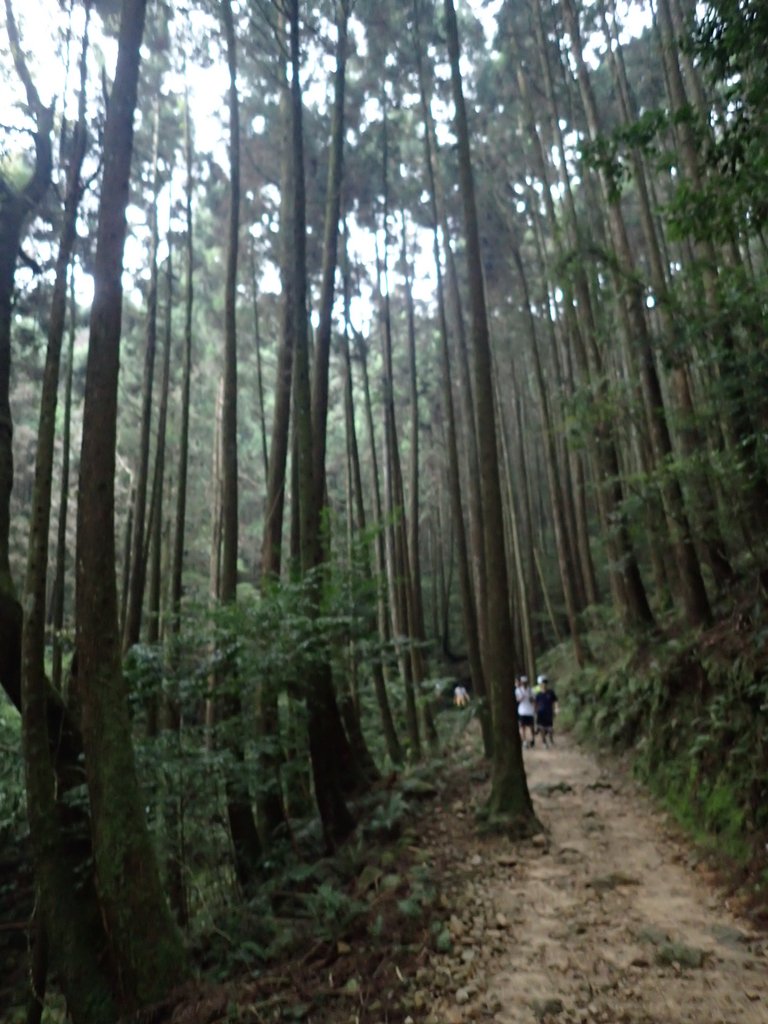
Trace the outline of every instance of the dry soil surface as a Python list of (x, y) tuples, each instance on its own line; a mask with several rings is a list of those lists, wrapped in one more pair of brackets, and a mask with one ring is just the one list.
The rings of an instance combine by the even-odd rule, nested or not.
[(473, 811), (480, 793), (467, 790), (442, 800), (425, 821), (424, 844), (434, 852), (434, 866), (445, 878), (441, 899), (454, 941), (452, 950), (419, 967), (408, 999), (412, 1024), (458, 1024), (471, 1021), (493, 1021), (499, 1024), (621, 1022), (628, 1024), (768, 1024), (768, 937), (735, 915), (705, 867), (626, 774), (602, 764), (565, 737), (558, 737), (555, 748), (526, 750), (525, 762), (536, 812), (546, 832), (530, 843), (514, 844), (502, 839), (479, 839), (475, 832)]

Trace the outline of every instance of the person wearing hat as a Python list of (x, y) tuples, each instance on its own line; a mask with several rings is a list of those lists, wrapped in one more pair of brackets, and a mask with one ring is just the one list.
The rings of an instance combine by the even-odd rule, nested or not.
[(556, 694), (550, 686), (547, 675), (540, 675), (537, 680), (540, 689), (535, 698), (537, 732), (541, 734), (544, 748), (554, 744), (554, 717), (556, 713), (558, 703)]

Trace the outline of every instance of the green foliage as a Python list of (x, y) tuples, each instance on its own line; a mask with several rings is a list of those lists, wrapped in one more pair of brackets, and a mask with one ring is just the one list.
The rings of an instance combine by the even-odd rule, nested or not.
[(353, 897), (329, 883), (322, 883), (313, 892), (307, 893), (303, 900), (307, 914), (312, 923), (314, 935), (321, 939), (335, 940), (347, 931), (351, 925), (367, 908), (366, 903)]
[[(737, 864), (747, 864), (763, 847), (768, 831), (768, 751), (762, 725), (768, 706), (768, 644), (763, 628), (731, 654), (723, 643), (707, 645), (690, 637), (653, 642), (653, 653), (628, 640), (600, 664), (574, 673), (566, 685), (559, 686), (565, 719), (581, 739), (619, 752), (630, 752), (636, 773), (703, 845)], [(590, 638), (591, 649), (600, 649), (600, 639)]]
[(7, 699), (4, 693), (0, 690), (0, 838), (16, 834), (24, 827), (26, 812), (21, 741), (21, 721), (17, 711)]

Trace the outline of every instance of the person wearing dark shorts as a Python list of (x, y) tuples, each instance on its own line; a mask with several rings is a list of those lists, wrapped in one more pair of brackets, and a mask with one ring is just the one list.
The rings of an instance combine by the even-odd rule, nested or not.
[(533, 693), (526, 676), (521, 676), (514, 693), (517, 703), (517, 716), (522, 744), (524, 748), (535, 746), (534, 722), (535, 707)]
[(537, 681), (541, 687), (535, 698), (536, 716), (537, 729), (542, 738), (545, 748), (554, 744), (554, 719), (557, 708), (557, 697), (546, 676), (542, 674)]

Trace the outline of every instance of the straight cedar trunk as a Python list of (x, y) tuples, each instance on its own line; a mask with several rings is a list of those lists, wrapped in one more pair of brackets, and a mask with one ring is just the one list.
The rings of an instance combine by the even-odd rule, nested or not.
[[(713, 490), (705, 468), (697, 466), (699, 453), (704, 450), (704, 443), (695, 424), (687, 372), (681, 357), (677, 355), (669, 369), (670, 388), (683, 423), (677, 434), (680, 449), (693, 467), (689, 474), (693, 510), (700, 528), (697, 532), (697, 540), (718, 587), (722, 588), (733, 580), (733, 571), (728, 560), (719, 525)], [(646, 165), (639, 150), (633, 149), (630, 154), (651, 281), (656, 301), (655, 308), (663, 335), (668, 339), (675, 338), (682, 327), (676, 314), (669, 288), (668, 274), (654, 215)], [(608, 54), (623, 118), (627, 124), (637, 120), (638, 114), (634, 107), (618, 34), (615, 4), (611, 0), (612, 26), (608, 22), (604, 6), (599, 7), (603, 31), (611, 43)]]
[(141, 394), (142, 398), (138, 462), (136, 477), (128, 593), (123, 632), (123, 652), (128, 651), (140, 638), (147, 568), (146, 519), (149, 480), (151, 427), (157, 335), (158, 245), (159, 137), (160, 109), (156, 100), (152, 158), (153, 164), (152, 206), (150, 216), (150, 278), (147, 299), (145, 353)]
[[(343, 172), (344, 136), (344, 118), (348, 25), (350, 0), (338, 0), (338, 35), (331, 132), (329, 151), (325, 206), (322, 275), (312, 379), (311, 412), (313, 455), (313, 505), (319, 512), (325, 504), (326, 474), (325, 468), (328, 406), (328, 382), (334, 296), (334, 285), (338, 259), (338, 244)], [(318, 550), (315, 557), (318, 565), (323, 558), (322, 551)], [(322, 540), (319, 525), (316, 531), (318, 541)]]
[[(306, 261), (306, 224), (303, 139), (303, 105), (300, 80), (301, 65), (299, 7), (298, 0), (291, 0), (288, 6), (290, 29), (291, 96), (291, 145), (293, 156), (293, 324), (295, 335), (294, 360), (294, 382), (299, 520), (299, 547), (301, 572), (306, 576), (318, 567), (318, 553), (321, 549), (321, 517), (315, 494), (312, 410), (309, 371), (309, 345), (306, 300), (307, 284)], [(355, 769), (351, 749), (344, 733), (335, 696), (329, 663), (322, 661), (311, 674), (306, 691), (310, 756), (315, 795), (326, 845), (331, 850), (349, 835), (355, 824), (344, 798), (344, 788), (354, 781)]]
[(0, 174), (0, 683), (15, 706), (21, 706), (21, 648), (22, 608), (17, 598), (10, 567), (10, 502), (14, 476), (13, 453), (13, 425), (10, 401), (11, 357), (11, 327), (15, 272), (23, 231), (49, 188), (52, 165), (51, 136), (53, 114), (41, 102), (23, 57), (10, 0), (6, 0), (6, 25), (11, 50), (17, 73), (25, 89), (28, 109), (35, 121), (34, 139), (35, 155), (34, 169), (26, 184), (18, 190)]
[[(357, 336), (357, 353), (361, 364), (366, 425), (367, 429), (371, 463), (373, 501), (376, 529), (374, 541), (375, 569), (379, 584), (377, 602), (377, 612), (379, 636), (379, 650), (383, 652), (391, 648), (392, 640), (385, 590), (386, 582), (386, 543), (385, 539), (380, 474), (368, 366), (367, 347), (363, 337)], [(382, 673), (382, 682), (386, 683), (386, 664), (382, 657), (381, 665)]]
[[(705, 312), (710, 321), (707, 330), (722, 380), (728, 383), (730, 395), (727, 412), (722, 416), (724, 433), (738, 449), (740, 461), (744, 464), (751, 493), (751, 512), (758, 529), (762, 529), (765, 509), (768, 505), (768, 478), (759, 457), (758, 444), (759, 431), (755, 427), (737, 368), (736, 341), (732, 327), (724, 317), (719, 295), (717, 267), (722, 263), (710, 238), (693, 242), (694, 269), (703, 282)], [(700, 153), (694, 126), (686, 115), (688, 100), (680, 59), (672, 7), (669, 0), (658, 0), (656, 14), (670, 106), (675, 117), (675, 131), (683, 179), (694, 192), (702, 192), (704, 184)]]
[[(240, 138), (236, 42), (231, 2), (224, 0), (221, 6), (229, 73), (229, 116), (230, 198), (228, 224), (225, 290), (224, 353), (221, 434), (221, 562), (218, 597), (223, 605), (234, 603), (237, 597), (238, 539), (237, 344), (236, 303), (239, 237), (240, 177)], [(247, 892), (253, 884), (261, 847), (244, 771), (244, 746), (241, 734), (243, 711), (239, 695), (232, 691), (227, 697), (215, 697), (217, 715), (227, 733), (225, 740), (235, 763), (228, 771), (225, 785), (229, 826), (233, 844), (236, 874), (241, 885)]]
[[(405, 498), (401, 471), (399, 472), (400, 504), (403, 510), (403, 518), (400, 526), (406, 589), (406, 604), (410, 639), (411, 661), (415, 687), (418, 694), (428, 674), (423, 652), (426, 637), (424, 619), (419, 536), (420, 531), (419, 476), (419, 421), (415, 315), (407, 241), (407, 228), (404, 213), (402, 218), (403, 232), (402, 259), (405, 283), (408, 336), (410, 410), (410, 487), (408, 516), (405, 515)], [(438, 738), (429, 699), (422, 694), (421, 709), (423, 728), (430, 747), (437, 748)]]
[[(625, 223), (618, 197), (612, 198), (610, 181), (601, 176), (610, 236), (622, 274), (614, 271), (614, 286), (618, 299), (620, 319), (624, 319), (628, 350), (637, 346), (640, 378), (649, 423), (653, 455), (656, 466), (669, 462), (673, 454), (663, 398), (645, 318), (641, 291), (636, 274)], [(712, 614), (689, 524), (681, 487), (675, 473), (663, 472), (660, 486), (676, 567), (677, 583), (688, 625), (694, 628), (705, 626), (711, 622)], [(596, 104), (582, 47), (580, 30), (573, 0), (563, 0), (563, 13), (572, 44), (571, 51), (575, 59), (579, 88), (591, 139), (596, 142), (601, 132)]]
[[(170, 664), (172, 674), (178, 664), (181, 623), (187, 496), (192, 355), (192, 323), (194, 304), (193, 271), (194, 267), (193, 200), (193, 146), (188, 91), (185, 96), (184, 142), (186, 169), (185, 202), (186, 227), (185, 238), (184, 321), (181, 391), (179, 405), (179, 438), (176, 499), (171, 562), (169, 631), (170, 635)], [(169, 900), (179, 925), (186, 928), (189, 918), (189, 906), (183, 866), (184, 862), (183, 835), (180, 828), (180, 812), (171, 785), (163, 807), (164, 825), (168, 837), (166, 871)], [(180, 740), (180, 721), (178, 695), (172, 692), (165, 701), (161, 724), (172, 736), (177, 745)]]
[[(327, 560), (328, 538), (324, 536), (323, 512), (326, 506), (326, 459), (329, 365), (332, 331), (332, 319), (337, 265), (343, 172), (346, 72), (348, 41), (349, 0), (339, 0), (337, 7), (337, 25), (338, 33), (331, 132), (328, 160), (320, 299), (318, 311), (319, 322), (315, 340), (311, 387), (312, 503), (312, 523), (310, 529), (314, 539), (313, 567), (320, 568)], [(338, 753), (343, 761), (354, 766), (349, 778), (342, 782), (343, 788), (352, 791), (378, 776), (375, 763), (366, 745), (360, 725), (358, 702), (345, 699), (341, 709), (337, 707), (331, 676), (323, 666), (323, 674), (329, 676), (322, 685), (329, 690), (325, 699), (327, 723), (337, 734), (341, 747)], [(342, 710), (346, 732), (342, 727)]]
[(498, 374), (494, 374), (495, 394), (499, 414), (498, 429), (503, 471), (502, 475), (507, 496), (505, 522), (509, 553), (508, 575), (514, 579), (514, 587), (510, 589), (510, 617), (517, 615), (517, 632), (523, 652), (521, 660), (529, 679), (536, 679), (536, 665), (529, 597), (533, 582), (526, 574), (522, 554), (523, 540), (520, 507), (527, 507), (529, 503), (528, 485), (525, 464), (525, 453), (522, 449), (523, 431), (521, 413), (521, 403), (513, 374), (512, 389), (512, 402), (515, 410), (519, 450), (516, 470), (520, 473), (521, 483), (517, 490), (519, 497), (516, 503), (516, 493), (513, 483), (513, 464), (507, 432), (508, 428), (501, 401)]
[(564, 497), (557, 465), (557, 454), (553, 419), (537, 341), (535, 322), (527, 280), (519, 248), (513, 244), (511, 254), (523, 290), (524, 312), (527, 320), (529, 344), (540, 410), (543, 422), (543, 438), (545, 446), (545, 466), (551, 501), (556, 550), (569, 627), (577, 665), (583, 666), (585, 657), (577, 615), (577, 602), (573, 587), (574, 572), (572, 562), (572, 550), (567, 541), (567, 532)]
[[(547, 262), (545, 257), (540, 221), (536, 218), (534, 234), (537, 260), (544, 279), (543, 294), (543, 305), (546, 312), (546, 322), (552, 365), (560, 366), (560, 351), (563, 355), (563, 372), (558, 384), (569, 401), (573, 400), (577, 390), (571, 346), (569, 342), (569, 331), (579, 329), (572, 306), (567, 305), (565, 319), (556, 318), (553, 312), (555, 301), (552, 283), (547, 279)], [(562, 487), (564, 497), (575, 505), (574, 520), (582, 586), (587, 602), (593, 605), (598, 603), (598, 589), (591, 549), (587, 515), (584, 470), (581, 455), (566, 445), (570, 474), (564, 471)], [(565, 427), (562, 414), (556, 432), (565, 433)], [(590, 464), (594, 467), (597, 461), (590, 450), (588, 454)], [(612, 581), (618, 579), (617, 572), (611, 572)], [(572, 495), (568, 494), (571, 487), (576, 492)], [(548, 595), (544, 593), (545, 601), (549, 601)], [(569, 303), (569, 297), (565, 295), (565, 302)], [(548, 615), (552, 618), (548, 604)]]
[(458, 146), (460, 186), (463, 208), (472, 319), (472, 339), (477, 431), (485, 540), (486, 579), (488, 592), (484, 663), (490, 693), (494, 736), (490, 796), (486, 810), (490, 821), (504, 822), (515, 834), (526, 835), (538, 829), (524, 771), (513, 686), (509, 666), (514, 663), (513, 634), (509, 613), (508, 585), (504, 547), (504, 528), (496, 431), (491, 354), (468, 127), (460, 68), (459, 36), (453, 0), (445, 0), (445, 14)]
[[(344, 287), (345, 311), (345, 326), (341, 342), (341, 346), (344, 363), (344, 404), (347, 454), (350, 482), (349, 516), (353, 516), (351, 530), (362, 536), (366, 533), (366, 518), (359, 453), (356, 430), (351, 357), (348, 334), (350, 320), (349, 313), (349, 295), (347, 267), (345, 262)], [(388, 756), (393, 765), (400, 766), (403, 762), (403, 753), (393, 718), (386, 686), (381, 648), (381, 639), (373, 655), (371, 667), (375, 694), (379, 710)], [(371, 583), (370, 565), (367, 556), (363, 565), (364, 578)], [(374, 636), (377, 629), (376, 617), (371, 615), (370, 635)]]
[[(623, 509), (624, 497), (612, 424), (602, 417), (587, 441), (602, 529), (610, 561), (611, 592), (616, 606), (627, 629), (655, 628), (655, 620), (649, 604)], [(603, 381), (602, 362), (596, 344), (597, 333), (588, 281), (581, 265), (576, 263), (572, 289), (567, 279), (563, 282), (566, 329), (582, 386), (593, 388), (592, 380)], [(570, 237), (564, 238), (559, 226), (562, 221), (555, 212), (542, 140), (534, 120), (529, 100), (526, 74), (520, 67), (517, 77), (521, 94), (526, 103), (536, 173), (545, 184), (542, 194), (555, 240), (555, 250), (560, 261), (567, 255), (566, 245), (578, 246), (579, 223), (568, 174), (563, 175), (563, 193), (567, 215), (566, 222)], [(566, 150), (556, 99), (555, 85), (548, 57), (540, 0), (536, 0), (536, 26), (541, 64), (553, 131), (563, 161)], [(534, 218), (538, 220), (538, 199), (532, 208)], [(604, 384), (598, 382), (598, 397), (602, 395)]]
[[(277, 356), (274, 408), (268, 458), (266, 462), (267, 489), (261, 551), (261, 589), (265, 594), (271, 586), (279, 585), (281, 571), (287, 460), (290, 435), (290, 418), (294, 352), (292, 269), (292, 205), (293, 155), (290, 143), (290, 96), (287, 81), (282, 84), (280, 122), (284, 130), (279, 214), (281, 251), (282, 318), (280, 343)], [(258, 821), (262, 841), (267, 845), (275, 831), (286, 819), (280, 776), (281, 755), (278, 751), (280, 736), (280, 719), (277, 693), (269, 682), (262, 680), (258, 690), (256, 728), (260, 742), (257, 757), (261, 783), (257, 797)]]
[(76, 234), (76, 219), (82, 192), (80, 173), (86, 148), (85, 105), (85, 79), (86, 33), (81, 62), (80, 117), (73, 134), (63, 219), (48, 328), (48, 341), (42, 390), (25, 587), (25, 617), (22, 645), (23, 732), (28, 812), (38, 898), (34, 948), (37, 976), (33, 978), (33, 1013), (38, 1020), (43, 1009), (47, 966), (50, 959), (75, 1024), (94, 1024), (116, 1014), (107, 966), (100, 955), (106, 941), (95, 892), (93, 874), (87, 866), (90, 860), (90, 824), (87, 812), (66, 802), (66, 794), (83, 779), (78, 760), (82, 747), (71, 731), (68, 742), (61, 743), (61, 735), (50, 731), (51, 707), (45, 669), (45, 603), (59, 366), (66, 319), (68, 270)]
[(184, 322), (181, 392), (179, 404), (180, 419), (174, 540), (171, 570), (171, 633), (176, 637), (180, 630), (180, 620), (183, 586), (184, 550), (185, 542), (188, 472), (190, 409), (194, 294), (193, 173), (193, 145), (188, 93), (185, 97), (185, 148), (186, 170), (185, 205), (186, 224), (185, 245)]
[[(477, 611), (462, 503), (461, 480), (446, 309), (439, 238), (439, 219), (432, 126), (419, 31), (420, 0), (414, 0), (414, 21), (415, 27), (414, 52), (417, 64), (421, 105), (425, 128), (425, 159), (430, 199), (440, 334), (440, 356), (443, 396), (447, 427), (448, 469), (448, 482), (453, 523), (457, 541), (457, 555), (463, 626), (473, 688), (478, 704), (485, 756), (490, 758), (492, 750), (492, 726), (482, 662)], [(445, 601), (445, 617), (447, 621), (448, 607)], [(447, 638), (447, 626), (443, 632)]]
[(458, 362), (459, 422), (463, 419), (465, 428), (462, 439), (466, 465), (466, 499), (468, 511), (469, 535), (468, 551), (472, 578), (477, 629), (481, 651), (486, 619), (486, 593), (481, 488), (475, 485), (479, 477), (479, 468), (473, 392), (467, 349), (464, 313), (458, 271), (450, 240), (452, 233), (448, 218), (448, 208), (441, 177), (439, 173), (438, 148), (434, 122), (427, 95), (427, 88), (418, 36), (419, 10), (423, 0), (416, 0), (414, 7), (421, 101), (425, 125), (425, 145), (428, 141), (432, 155), (430, 185), (433, 196), (433, 216), (438, 217), (443, 236), (448, 288), (455, 331), (455, 352)]
[[(170, 376), (170, 364), (172, 337), (173, 274), (172, 251), (172, 239), (168, 236), (168, 254), (166, 268), (166, 303), (162, 374), (160, 385), (160, 405), (159, 409), (153, 485), (151, 532), (151, 551), (148, 607), (149, 619), (147, 631), (148, 644), (159, 644), (161, 637), (162, 553), (163, 519), (163, 503), (165, 479), (166, 442)], [(153, 700), (153, 708), (156, 716), (157, 696)], [(148, 734), (153, 734), (148, 723)], [(157, 721), (153, 723), (156, 732)]]
[(256, 357), (257, 391), (259, 406), (258, 411), (264, 472), (264, 479), (268, 479), (269, 464), (264, 390), (262, 360), (262, 342), (258, 301), (258, 280), (255, 249), (255, 240), (251, 237), (250, 252), (250, 261), (255, 353)]
[(86, 378), (77, 529), (77, 633), (78, 680), (87, 784), (92, 816), (93, 848), (100, 907), (107, 938), (107, 953), (115, 977), (116, 1001), (121, 1011), (132, 1012), (165, 996), (186, 974), (185, 954), (162, 891), (155, 853), (145, 820), (131, 740), (131, 723), (122, 671), (115, 573), (114, 488), (117, 402), (122, 296), (121, 274), (140, 51), (145, 15), (145, 0), (124, 0), (119, 31), (117, 68), (107, 112), (104, 141), (105, 156), (94, 267), (95, 287)]
[(51, 604), (52, 657), (51, 684), (58, 693), (62, 691), (63, 644), (61, 635), (64, 623), (64, 609), (67, 545), (67, 529), (69, 502), (72, 390), (74, 370), (74, 347), (76, 331), (76, 302), (74, 294), (74, 273), (70, 267), (69, 323), (62, 431), (62, 458), (56, 546), (56, 555)]
[(392, 341), (387, 253), (389, 237), (388, 134), (386, 95), (383, 91), (382, 148), (382, 214), (384, 234), (383, 254), (376, 251), (376, 270), (383, 369), (385, 450), (384, 469), (386, 523), (385, 528), (386, 567), (393, 634), (397, 645), (405, 692), (406, 726), (410, 748), (409, 757), (417, 762), (421, 757), (421, 741), (418, 717), (410, 637), (405, 647), (405, 638), (409, 636), (406, 558), (407, 554), (402, 527), (404, 516), (393, 386)]

